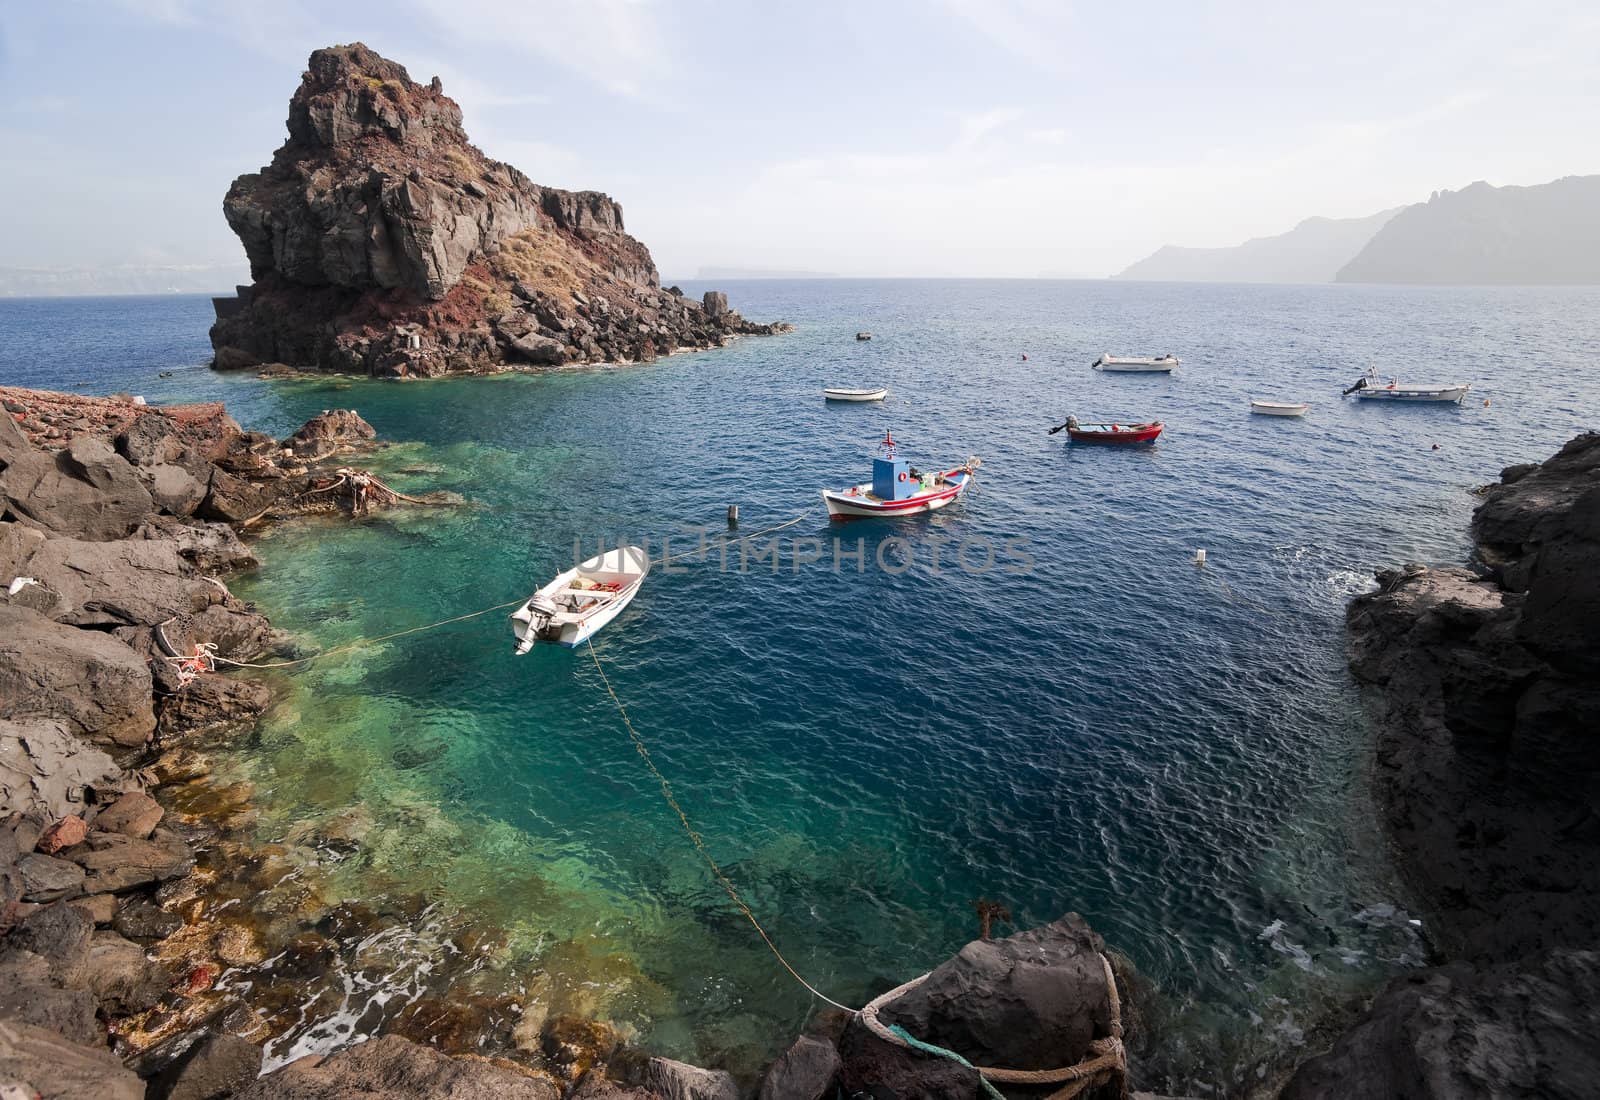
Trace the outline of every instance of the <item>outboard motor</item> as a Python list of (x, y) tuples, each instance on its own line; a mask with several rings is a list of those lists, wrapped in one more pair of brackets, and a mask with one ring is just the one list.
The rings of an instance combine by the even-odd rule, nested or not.
[(1342, 392), (1341, 396), (1347, 396), (1357, 391), (1367, 388), (1368, 384), (1368, 378), (1364, 375), (1354, 384)]
[(517, 655), (525, 655), (546, 631), (559, 608), (548, 596), (536, 593), (529, 601), (526, 607), (513, 614), (512, 619), (526, 626), (518, 627), (519, 642), (516, 651)]

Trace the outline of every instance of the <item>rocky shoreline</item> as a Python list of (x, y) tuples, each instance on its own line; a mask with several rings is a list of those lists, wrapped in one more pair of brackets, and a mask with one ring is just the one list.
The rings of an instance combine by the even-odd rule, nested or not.
[[(0, 388), (0, 721), (0, 1088), (35, 1097), (296, 1098), (363, 1095), (675, 1100), (816, 1100), (837, 1095), (964, 1098), (982, 1094), (976, 1071), (957, 1062), (884, 1041), (847, 1013), (828, 1011), (755, 1078), (650, 1056), (605, 1021), (538, 1009), (515, 974), (497, 990), (473, 983), (476, 960), (493, 949), (494, 930), (443, 919), (422, 900), (385, 912), (331, 892), (318, 866), (361, 846), (360, 820), (318, 822), (280, 844), (256, 841), (253, 791), (219, 767), (272, 701), (266, 681), (208, 671), (209, 660), (255, 665), (302, 655), (221, 578), (257, 564), (238, 532), (264, 519), (402, 505), (406, 498), (362, 500), (341, 488), (360, 472), (338, 464), (381, 444), (354, 411), (327, 411), (284, 441), (240, 429), (218, 405), (159, 408), (119, 399)], [(976, 940), (914, 990), (886, 1004), (883, 1018), (986, 1064), (1036, 1070), (1119, 1051), (1132, 985), (1120, 961), (1113, 988), (1105, 943), (1078, 917), (995, 941)], [(436, 981), (356, 1024), (335, 1024), (350, 981), (377, 981), (397, 962), (386, 943), (425, 930), (438, 938)], [(263, 1045), (306, 1019), (325, 1020), (275, 1068), (263, 1075)], [(1104, 1071), (1086, 1081), (1083, 1097), (1120, 1097), (1122, 1077)]]
[(416, 84), (403, 67), (358, 44), (316, 50), (290, 103), (287, 140), (264, 169), (236, 178), (224, 201), (224, 213), (248, 254), (254, 283), (230, 299), (218, 299), (211, 337), (219, 370), (280, 365), (399, 378), (597, 363), (642, 363), (679, 351), (718, 347), (741, 335), (770, 335), (793, 330), (787, 323), (750, 323), (729, 307), (726, 295), (713, 290), (695, 302), (675, 287), (663, 288), (648, 249), (625, 231), (621, 205), (597, 191), (572, 192), (535, 184), (514, 167), (485, 157), (466, 137), (459, 108), (438, 82)]
[(1351, 669), (1371, 691), (1379, 722), (1374, 782), (1401, 864), (1428, 907), (1432, 937), (1451, 962), (1398, 979), (1377, 998), (1368, 1014), (1326, 1054), (1303, 1065), (1282, 1095), (1293, 1100), (1324, 1097), (1593, 1096), (1600, 1074), (1595, 1035), (1600, 1022), (1600, 639), (1600, 434), (1579, 435), (1544, 463), (1510, 467), (1484, 493), (1472, 521), (1476, 558), (1470, 567), (1411, 565), (1379, 573), (1380, 591), (1353, 600), (1348, 613)]

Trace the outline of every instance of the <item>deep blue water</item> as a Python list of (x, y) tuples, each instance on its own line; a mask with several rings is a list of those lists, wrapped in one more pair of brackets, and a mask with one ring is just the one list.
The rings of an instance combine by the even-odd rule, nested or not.
[[(654, 575), (633, 607), (596, 639), (610, 678), (699, 830), (793, 963), (829, 995), (852, 1004), (937, 962), (975, 933), (972, 898), (1006, 901), (1022, 926), (1079, 910), (1162, 990), (1163, 1074), (1188, 1087), (1229, 1086), (1256, 1065), (1295, 1057), (1302, 1029), (1420, 952), (1364, 793), (1366, 723), (1343, 661), (1343, 605), (1378, 565), (1464, 556), (1473, 488), (1510, 463), (1541, 458), (1599, 418), (1600, 290), (1216, 286), (1029, 281), (793, 281), (726, 286), (747, 317), (795, 321), (798, 332), (635, 368), (394, 385), (352, 380), (272, 383), (205, 370), (210, 304), (198, 298), (0, 302), (0, 383), (144, 394), (151, 402), (222, 399), (243, 424), (283, 434), (325, 406), (357, 407), (396, 447), (380, 461), (401, 486), (457, 490), (472, 507), (273, 531), (257, 545), (267, 569), (234, 587), (319, 646), (374, 635), (519, 597), (598, 540), (721, 530), (727, 504), (739, 503), (746, 533), (806, 515), (779, 537), (780, 568), (709, 562)], [(773, 963), (707, 874), (633, 751), (584, 651), (515, 656), (497, 615), (335, 659), (291, 677), (246, 766), (270, 806), (265, 834), (360, 804), (373, 821), (368, 854), (339, 881), (347, 891), (419, 890), (511, 929), (500, 963), (556, 1009), (589, 1010), (633, 1026), (647, 1044), (693, 1059), (753, 1060), (800, 1025), (813, 1004)], [(828, 527), (816, 490), (859, 482), (886, 427), (923, 469), (980, 455), (978, 489), (936, 517)], [(1464, 406), (1391, 408), (1338, 399), (1369, 363), (1412, 380), (1473, 381)], [(1072, 412), (1084, 420), (1165, 419), (1161, 442), (1139, 450), (1074, 446), (1045, 430)], [(1097, 355), (1171, 352), (1184, 358), (1176, 376), (1102, 375), (1087, 368)], [(882, 406), (828, 407), (818, 393), (825, 384), (891, 386)], [(1311, 401), (1303, 422), (1249, 416), (1250, 397)], [(867, 560), (832, 569), (834, 535)], [(824, 557), (794, 572), (791, 538)]]

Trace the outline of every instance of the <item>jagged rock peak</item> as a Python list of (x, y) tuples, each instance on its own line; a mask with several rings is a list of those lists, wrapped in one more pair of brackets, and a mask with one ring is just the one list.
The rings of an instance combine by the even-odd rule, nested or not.
[(453, 145), (467, 144), (460, 107), (444, 93), (437, 77), (427, 86), (414, 83), (404, 67), (358, 43), (315, 50), (311, 55), (301, 83), (291, 100), (288, 124), (291, 145), (332, 148), (345, 145), (366, 137), (381, 137), (397, 143), (430, 146), (438, 142)]
[(625, 232), (621, 206), (603, 193), (542, 187), (509, 165), (488, 158), (468, 141), (459, 105), (445, 95), (438, 79), (421, 86), (399, 65), (358, 43), (316, 50), (290, 103), (287, 139), (263, 170), (237, 177), (223, 200), (224, 213), (249, 257), (254, 283), (232, 300), (219, 300), (211, 337), (220, 369), (275, 362), (400, 377), (596, 361), (639, 362), (683, 348), (715, 347), (736, 334), (783, 332), (787, 326), (751, 324), (729, 309), (716, 315), (663, 290), (648, 248)]

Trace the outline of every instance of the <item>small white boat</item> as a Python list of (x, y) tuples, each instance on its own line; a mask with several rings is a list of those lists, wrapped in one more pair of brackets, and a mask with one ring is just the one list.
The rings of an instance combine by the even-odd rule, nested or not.
[(834, 387), (824, 389), (823, 394), (826, 400), (833, 401), (860, 402), (869, 402), (883, 400), (888, 394), (888, 388), (866, 389), (854, 389)]
[(1182, 362), (1179, 358), (1170, 354), (1154, 358), (1139, 358), (1115, 357), (1106, 352), (1091, 365), (1092, 369), (1116, 372), (1170, 372)]
[(1250, 403), (1251, 412), (1255, 414), (1283, 417), (1300, 417), (1305, 415), (1309, 408), (1309, 404), (1303, 403), (1287, 403), (1258, 400), (1252, 399)]
[(644, 549), (630, 545), (606, 552), (562, 573), (532, 595), (510, 618), (517, 642), (516, 655), (524, 655), (539, 641), (571, 648), (580, 645), (621, 613), (637, 594), (651, 566)]
[(1471, 388), (1471, 383), (1401, 383), (1395, 376), (1384, 383), (1373, 368), (1352, 386), (1343, 391), (1344, 396), (1355, 395), (1358, 399), (1395, 401), (1409, 403), (1434, 402), (1448, 402), (1461, 403)]

